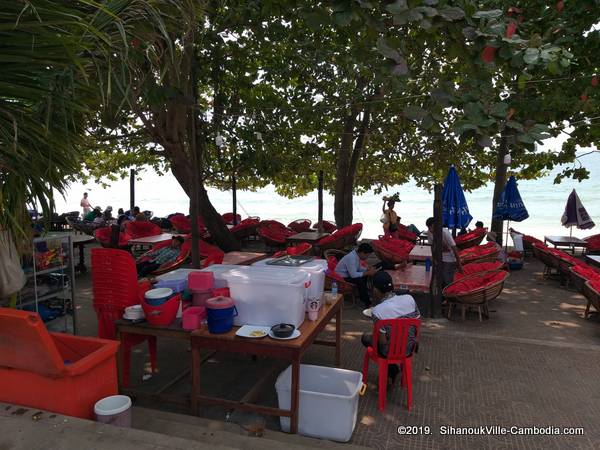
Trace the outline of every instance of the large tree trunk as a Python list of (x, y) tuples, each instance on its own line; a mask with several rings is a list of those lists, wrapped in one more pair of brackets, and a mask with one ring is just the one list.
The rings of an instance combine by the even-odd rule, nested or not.
[(496, 170), (494, 190), (492, 210), (491, 231), (494, 231), (497, 235), (497, 240), (500, 245), (502, 245), (503, 239), (503, 220), (497, 220), (493, 219), (500, 196), (505, 187), (507, 179), (507, 172), (508, 166), (504, 162), (504, 158), (508, 153), (508, 143), (503, 131), (498, 150), (496, 166)]
[(430, 316), (434, 318), (434, 312), (437, 307), (441, 305), (442, 301), (443, 280), (442, 243), (442, 196), (443, 186), (437, 183), (434, 188), (434, 200), (433, 209), (434, 225), (432, 249), (432, 270), (431, 293)]
[(342, 136), (339, 149), (337, 153), (336, 174), (336, 180), (334, 196), (334, 213), (336, 224), (340, 228), (350, 224), (352, 220), (352, 205), (353, 177), (349, 178), (349, 172), (352, 155), (354, 136), (354, 129), (358, 113), (357, 108), (353, 107), (345, 120)]

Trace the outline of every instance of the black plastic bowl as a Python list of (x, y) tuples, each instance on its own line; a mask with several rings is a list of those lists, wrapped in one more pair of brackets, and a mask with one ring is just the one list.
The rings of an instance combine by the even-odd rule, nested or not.
[(271, 330), (274, 336), (278, 338), (286, 338), (290, 336), (291, 336), (295, 329), (295, 325), (282, 323), (278, 324), (271, 327)]

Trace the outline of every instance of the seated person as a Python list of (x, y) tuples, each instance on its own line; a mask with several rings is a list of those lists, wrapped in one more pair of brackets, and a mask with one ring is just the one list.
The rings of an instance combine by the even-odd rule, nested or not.
[(97, 207), (84, 215), (83, 220), (87, 221), (92, 222), (98, 217), (101, 217), (102, 213), (101, 212), (101, 207)]
[(475, 224), (476, 230), (479, 230), (484, 228), (484, 225), (482, 221), (477, 221)]
[(179, 256), (184, 239), (180, 236), (172, 236), (171, 246), (166, 246), (154, 251), (149, 252), (137, 261), (136, 264), (137, 271), (140, 278), (144, 277), (158, 269), (162, 265), (174, 261)]
[(361, 301), (368, 307), (371, 303), (367, 283), (367, 277), (373, 275), (377, 272), (377, 268), (364, 266), (360, 262), (365, 261), (368, 257), (374, 251), (371, 245), (367, 243), (361, 243), (356, 250), (352, 251), (339, 260), (335, 269), (335, 272), (349, 282), (355, 284), (358, 288)]
[[(412, 296), (407, 294), (405, 295), (396, 295), (393, 289), (393, 284), (391, 276), (386, 271), (379, 271), (373, 277), (373, 298), (379, 302), (371, 311), (372, 317), (374, 321), (380, 320), (402, 318), (420, 318), (420, 312)], [(388, 334), (390, 330), (386, 327), (382, 327), (378, 339), (378, 352), (380, 356), (386, 357), (389, 349)], [(409, 337), (406, 350), (406, 355), (409, 356), (414, 350), (417, 342), (415, 331), (412, 326), (409, 332)], [(389, 364), (388, 369), (388, 380), (392, 385), (400, 372), (400, 368), (395, 364)], [(362, 335), (361, 341), (365, 347), (371, 347), (373, 340), (372, 334), (366, 333)]]
[(147, 217), (142, 213), (138, 213), (135, 217), (134, 221), (139, 222), (143, 222), (147, 221)]
[(499, 251), (497, 259), (504, 264), (505, 262), (506, 264), (506, 253), (504, 249), (497, 241), (497, 235), (495, 232), (491, 231), (486, 234), (486, 238), (487, 242), (493, 242), (498, 250)]

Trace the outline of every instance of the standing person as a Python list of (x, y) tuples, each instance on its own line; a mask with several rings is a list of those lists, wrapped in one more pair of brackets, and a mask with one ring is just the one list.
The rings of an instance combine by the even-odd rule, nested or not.
[(92, 211), (92, 207), (89, 201), (87, 192), (83, 193), (83, 197), (80, 202), (80, 206), (81, 206), (83, 210), (82, 217), (85, 217), (85, 215)]
[[(403, 318), (420, 318), (420, 312), (413, 297), (407, 294), (403, 295), (396, 295), (393, 289), (393, 284), (391, 276), (386, 271), (379, 271), (373, 277), (373, 298), (380, 302), (371, 310), (371, 314), (374, 321), (381, 320)], [(388, 355), (389, 347), (389, 327), (383, 327), (379, 330), (378, 343), (378, 352), (380, 356), (385, 357)], [(406, 351), (406, 355), (410, 356), (414, 350), (417, 342), (416, 335), (416, 331), (412, 326), (409, 330), (409, 334)], [(388, 383), (393, 384), (397, 376), (400, 372), (400, 368), (395, 364), (388, 364)], [(363, 333), (361, 340), (362, 344), (366, 347), (372, 346), (373, 341), (373, 337), (371, 333)]]
[[(442, 228), (442, 250), (443, 272), (442, 272), (444, 287), (451, 283), (452, 283), (456, 270), (462, 273), (462, 264), (461, 266), (458, 250), (452, 236), (447, 228)], [(433, 243), (433, 237), (434, 217), (429, 217), (426, 222), (429, 245)]]
[[(399, 218), (397, 214), (394, 210), (395, 205), (396, 201), (399, 201), (399, 197), (396, 193), (393, 197), (383, 197), (383, 202), (382, 210), (383, 214), (380, 220), (383, 224), (384, 233), (385, 237), (390, 236), (395, 238), (399, 238), (397, 234), (398, 228)], [(386, 209), (386, 201), (387, 205), (388, 209)]]
[(367, 277), (374, 275), (378, 269), (374, 267), (363, 266), (361, 262), (366, 260), (369, 255), (373, 253), (373, 249), (371, 245), (367, 243), (361, 243), (356, 250), (352, 251), (343, 257), (336, 265), (335, 272), (347, 281), (356, 285), (359, 291), (360, 299), (368, 308), (371, 304), (367, 283)]

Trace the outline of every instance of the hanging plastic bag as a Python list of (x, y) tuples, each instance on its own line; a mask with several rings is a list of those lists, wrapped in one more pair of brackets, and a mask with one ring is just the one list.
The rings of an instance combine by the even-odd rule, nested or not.
[(26, 277), (21, 267), (20, 259), (13, 240), (7, 231), (2, 231), (0, 234), (0, 298), (6, 298), (20, 291), (26, 283)]

